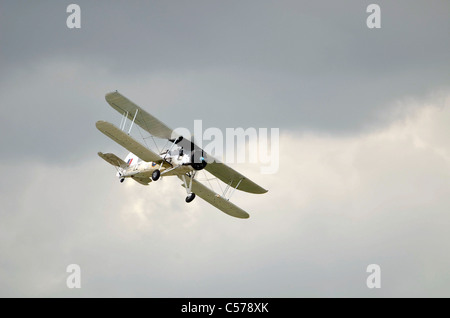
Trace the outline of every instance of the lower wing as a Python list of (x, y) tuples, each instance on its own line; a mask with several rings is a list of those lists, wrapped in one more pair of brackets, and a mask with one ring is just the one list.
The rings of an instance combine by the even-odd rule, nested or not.
[[(216, 193), (205, 186), (198, 181), (194, 179), (192, 182), (192, 192), (223, 212), (231, 216), (238, 218), (245, 218), (243, 219), (249, 218), (249, 214), (237, 206)], [(184, 182), (181, 186), (185, 187)], [(181, 180), (181, 176), (177, 176), (180, 178)], [(187, 178), (191, 177), (185, 176)]]

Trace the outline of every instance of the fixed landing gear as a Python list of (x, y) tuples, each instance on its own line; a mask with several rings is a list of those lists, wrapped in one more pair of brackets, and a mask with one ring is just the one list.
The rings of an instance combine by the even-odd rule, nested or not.
[(154, 170), (152, 174), (152, 179), (153, 181), (157, 181), (160, 177), (161, 173), (160, 170), (156, 169), (158, 170)]
[(186, 197), (185, 201), (188, 203), (192, 202), (195, 198), (195, 193), (191, 193)]
[[(192, 202), (194, 199), (196, 195), (194, 195), (196, 194), (191, 192), (192, 187), (192, 183), (195, 176), (195, 170), (192, 175), (182, 175), (181, 178), (183, 180), (185, 189), (186, 189), (187, 195), (186, 199), (184, 200), (188, 203)], [(189, 177), (189, 183), (187, 182), (186, 177), (186, 176)]]

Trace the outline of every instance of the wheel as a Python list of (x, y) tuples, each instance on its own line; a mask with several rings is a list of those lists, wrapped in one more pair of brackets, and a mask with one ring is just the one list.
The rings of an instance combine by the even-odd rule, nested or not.
[(153, 181), (157, 181), (160, 177), (160, 170), (156, 169), (158, 170), (154, 170), (152, 174), (152, 179)]
[(124, 182), (124, 178), (121, 178), (120, 181), (122, 184)]
[(186, 202), (189, 203), (193, 201), (195, 197), (195, 193), (193, 193), (189, 194), (186, 198)]

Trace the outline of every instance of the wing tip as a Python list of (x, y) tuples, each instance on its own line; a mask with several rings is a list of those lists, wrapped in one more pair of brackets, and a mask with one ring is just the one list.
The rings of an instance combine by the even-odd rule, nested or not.
[(125, 97), (119, 93), (118, 90), (114, 90), (116, 91), (112, 91), (105, 94), (105, 99), (108, 104), (114, 108), (113, 103), (116, 98), (121, 97)]
[(269, 192), (267, 191), (269, 190), (265, 189), (259, 185), (248, 179), (252, 184), (253, 189), (254, 187), (253, 191), (248, 191), (255, 194), (263, 194)]
[(108, 122), (100, 120), (95, 123), (97, 129), (100, 129), (100, 127), (106, 125), (104, 124)]
[(265, 189), (261, 187), (260, 187), (256, 189), (248, 189), (244, 188), (244, 189), (238, 187), (237, 190), (238, 190), (249, 193), (256, 194), (264, 194), (268, 192), (269, 191)]
[(107, 98), (109, 96), (117, 94), (121, 94), (117, 91), (119, 90), (116, 90), (109, 92), (105, 94), (105, 98)]

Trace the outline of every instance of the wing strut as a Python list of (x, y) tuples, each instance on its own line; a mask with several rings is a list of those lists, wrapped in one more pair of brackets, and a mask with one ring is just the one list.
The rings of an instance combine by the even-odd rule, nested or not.
[(172, 149), (174, 145), (178, 143), (179, 142), (178, 140), (180, 139), (175, 139), (170, 147), (166, 153), (163, 158), (164, 161), (166, 157)]
[(228, 192), (230, 188), (232, 183), (233, 183), (233, 180), (228, 183), (225, 189), (222, 194), (222, 197), (228, 201), (230, 200), (235, 191), (239, 186), (241, 183), (245, 178), (240, 178), (240, 179), (236, 185), (236, 186), (231, 187), (233, 188), (230, 193), (227, 199), (227, 192)]
[[(126, 123), (127, 118), (129, 113), (127, 110), (125, 113), (124, 111), (120, 124), (120, 130), (124, 131)], [(131, 123), (128, 132), (128, 136), (130, 133), (132, 128), (139, 110), (140, 109), (136, 108), (136, 111)]]
[(125, 128), (126, 121), (128, 114), (128, 110), (126, 113), (124, 112), (122, 117), (120, 125), (120, 129), (123, 131)]
[(129, 129), (128, 134), (129, 135), (133, 126), (134, 123), (139, 110), (138, 108), (137, 108), (132, 122)]
[(226, 198), (225, 194), (232, 182), (231, 181), (227, 188), (224, 194), (223, 195), (226, 200), (229, 201), (237, 188), (238, 188), (240, 184), (244, 179), (245, 178), (241, 178), (237, 184), (236, 187), (234, 187), (230, 194), (228, 198)]

